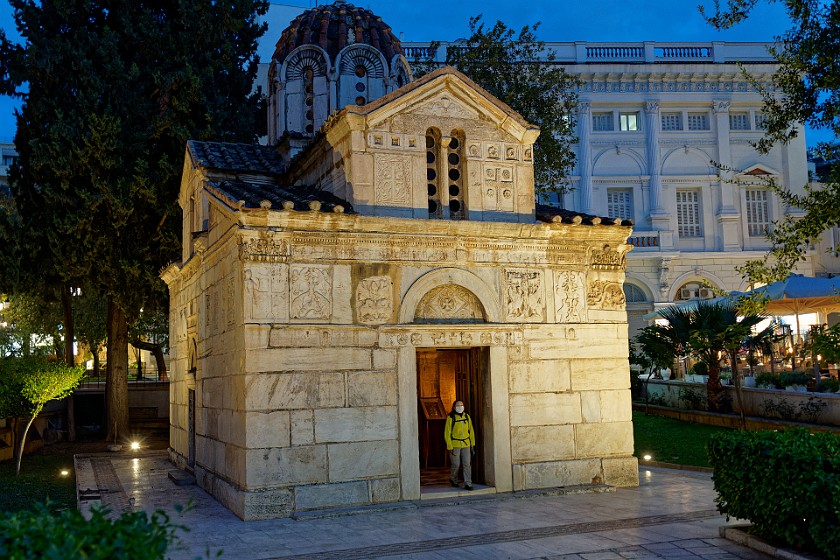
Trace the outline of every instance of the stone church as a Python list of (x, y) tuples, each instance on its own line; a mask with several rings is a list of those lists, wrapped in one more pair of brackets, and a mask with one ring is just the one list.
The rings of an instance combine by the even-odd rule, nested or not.
[(622, 289), (631, 222), (535, 205), (532, 147), (540, 131), (458, 71), (445, 67), (416, 80), (391, 29), (370, 11), (340, 2), (305, 11), (282, 33), (270, 66), (269, 146), (189, 141), (180, 193), (183, 216), (183, 259), (162, 272), (171, 295), (171, 459), (195, 474), (198, 484), (244, 520), (290, 516), (302, 511), (423, 499), (447, 471), (442, 426), (455, 398), (464, 401), (478, 431), (473, 481), (486, 493), (593, 484), (631, 486), (639, 483), (632, 431), (625, 301)]

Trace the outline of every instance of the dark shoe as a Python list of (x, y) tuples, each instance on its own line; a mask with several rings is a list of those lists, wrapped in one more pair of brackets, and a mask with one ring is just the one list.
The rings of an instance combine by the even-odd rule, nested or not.
[(457, 482), (451, 481), (450, 482), (451, 486), (454, 487), (459, 487), (459, 484)]
[(474, 489), (475, 488), (471, 485), (466, 485), (464, 486), (465, 490), (469, 491), (473, 491)]

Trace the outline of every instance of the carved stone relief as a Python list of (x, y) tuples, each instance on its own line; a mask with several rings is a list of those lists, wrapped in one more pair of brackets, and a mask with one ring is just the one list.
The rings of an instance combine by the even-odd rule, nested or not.
[(453, 100), (448, 95), (442, 95), (425, 104), (409, 112), (414, 114), (423, 115), (429, 115), (439, 117), (450, 117), (468, 119), (472, 119), (477, 118), (478, 114), (474, 111), (459, 103)]
[(245, 269), (244, 280), (244, 289), (245, 321), (271, 321), (284, 320), (287, 316), (286, 308), (288, 304), (288, 292), (285, 266), (274, 266), (252, 265)]
[(542, 321), (544, 317), (544, 302), (542, 272), (538, 270), (505, 270), (504, 295), (508, 320), (515, 321)]
[(410, 191), (411, 179), (410, 162), (401, 157), (378, 156), (375, 161), (376, 166), (375, 177), (375, 201), (377, 205), (394, 206), (410, 206)]
[(600, 280), (596, 280), (589, 285), (587, 289), (587, 306), (604, 309), (621, 309), (625, 303), (625, 296), (620, 284), (616, 282)]
[(494, 165), (485, 165), (484, 172), (483, 201), (484, 210), (514, 211), (514, 198), (513, 169), (510, 167), (502, 167)]
[(260, 238), (256, 239), (243, 240), (240, 246), (240, 258), (244, 261), (251, 261), (271, 263), (281, 262), (285, 262), (289, 253), (287, 241), (277, 241), (270, 239)]
[(330, 267), (318, 266), (292, 266), (290, 272), (290, 319), (327, 319), (331, 318), (332, 296), (332, 276)]
[(358, 321), (364, 324), (382, 324), (391, 321), (393, 309), (393, 284), (391, 278), (387, 276), (375, 276), (366, 278), (360, 281), (356, 289), (355, 297), (357, 316)]
[(476, 346), (503, 346), (518, 347), (522, 345), (522, 332), (517, 332), (461, 331), (428, 331), (404, 333), (384, 333), (380, 339), (380, 346), (384, 348), (391, 348), (411, 345), (423, 347), (453, 347)]
[(484, 309), (477, 297), (468, 290), (460, 286), (450, 284), (435, 288), (426, 294), (419, 303), (415, 315), (415, 320), (435, 321), (450, 321), (461, 320), (484, 321)]
[(586, 299), (584, 273), (575, 271), (564, 271), (557, 274), (555, 278), (555, 284), (556, 322), (561, 323), (579, 323), (584, 322), (586, 315)]
[(591, 268), (595, 270), (624, 270), (626, 263), (626, 254), (607, 244), (604, 244), (601, 249), (593, 248), (591, 255)]

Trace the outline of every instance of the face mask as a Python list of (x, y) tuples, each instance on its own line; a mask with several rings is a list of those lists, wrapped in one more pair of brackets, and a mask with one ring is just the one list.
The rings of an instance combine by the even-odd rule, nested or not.
[(456, 412), (460, 414), (464, 412), (464, 407), (462, 406), (456, 406), (455, 409)]

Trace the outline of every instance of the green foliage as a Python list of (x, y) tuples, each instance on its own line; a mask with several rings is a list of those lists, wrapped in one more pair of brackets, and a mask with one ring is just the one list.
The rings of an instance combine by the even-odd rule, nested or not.
[(7, 358), (0, 360), (0, 391), (14, 391), (27, 403), (25, 413), (37, 415), (46, 403), (52, 400), (61, 399), (71, 394), (85, 372), (82, 366), (71, 367), (59, 361), (52, 361), (39, 357), (29, 357), (27, 358)]
[(718, 510), (727, 516), (750, 520), (756, 532), (762, 536), (798, 548), (814, 548), (830, 559), (840, 558), (840, 459), (840, 436), (828, 433), (809, 434), (805, 429), (779, 432), (735, 432), (713, 436), (709, 445), (709, 457), (714, 470), (713, 481), (718, 494), (716, 501)]
[(76, 509), (68, 509), (56, 514), (51, 512), (47, 506), (39, 506), (34, 511), (24, 510), (0, 514), (0, 557), (16, 560), (74, 558), (84, 558), (90, 560), (163, 560), (170, 544), (174, 543), (177, 527), (172, 525), (166, 513), (158, 511), (149, 516), (141, 511), (124, 514), (114, 519), (108, 519), (105, 510), (95, 508), (89, 521)]
[(788, 387), (794, 385), (806, 386), (811, 379), (807, 374), (806, 374), (801, 371), (795, 370), (793, 371), (785, 371), (780, 373), (779, 378), (779, 382), (780, 388)]
[[(785, 0), (784, 4), (792, 25), (779, 39), (780, 47), (771, 50), (779, 66), (772, 79), (773, 88), (769, 89), (748, 77), (763, 95), (767, 127), (766, 134), (756, 145), (760, 152), (767, 153), (775, 143), (788, 141), (800, 133), (799, 123), (832, 131), (834, 140), (819, 147), (815, 154), (833, 163), (822, 187), (816, 189), (806, 188), (804, 195), (794, 195), (784, 186), (771, 181), (767, 185), (778, 194), (786, 206), (801, 209), (806, 215), (800, 219), (798, 213), (776, 222), (767, 235), (773, 246), (769, 254), (774, 258), (749, 261), (740, 270), (754, 281), (766, 283), (787, 277), (799, 261), (804, 260), (808, 246), (828, 228), (840, 222), (840, 205), (836, 204), (840, 191), (840, 151), (837, 140), (840, 129), (840, 3), (809, 0)], [(726, 29), (744, 20), (755, 5), (764, 0), (728, 0), (722, 10), (719, 0), (714, 0), (714, 12), (706, 20), (718, 29)]]
[(822, 380), (819, 386), (819, 391), (823, 393), (835, 393), (840, 392), (840, 380), (834, 379)]
[(755, 378), (756, 387), (761, 388), (768, 388), (783, 389), (779, 375), (769, 372), (761, 372), (756, 375)]
[(703, 362), (696, 362), (692, 367), (692, 371), (694, 375), (700, 375), (704, 376), (708, 374), (709, 369), (707, 364)]
[(811, 327), (804, 345), (802, 354), (806, 357), (821, 356), (823, 363), (835, 363), (840, 362), (840, 322), (830, 327), (826, 324), (820, 325), (815, 325)]
[(680, 389), (679, 396), (679, 401), (684, 404), (684, 408), (691, 410), (706, 410), (707, 406), (705, 395), (690, 388), (684, 387)]
[[(62, 312), (60, 305), (56, 300), (34, 292), (21, 291), (7, 297), (5, 301), (7, 305), (0, 315), (7, 326), (0, 328), (0, 357), (52, 353), (61, 344), (62, 338), (61, 332)], [(34, 347), (31, 343), (33, 337), (38, 341)]]
[[(446, 64), (454, 67), (465, 74), (490, 93), (518, 112), (528, 121), (539, 126), (541, 133), (534, 146), (534, 161), (535, 181), (538, 195), (565, 191), (574, 165), (574, 110), (577, 100), (576, 87), (580, 82), (554, 63), (555, 56), (536, 35), (539, 24), (523, 27), (518, 34), (499, 20), (491, 27), (486, 27), (480, 14), (469, 20), (469, 30), (472, 35), (457, 46), (450, 46), (447, 50)], [(431, 69), (434, 64), (428, 62), (412, 65), (418, 76)]]

